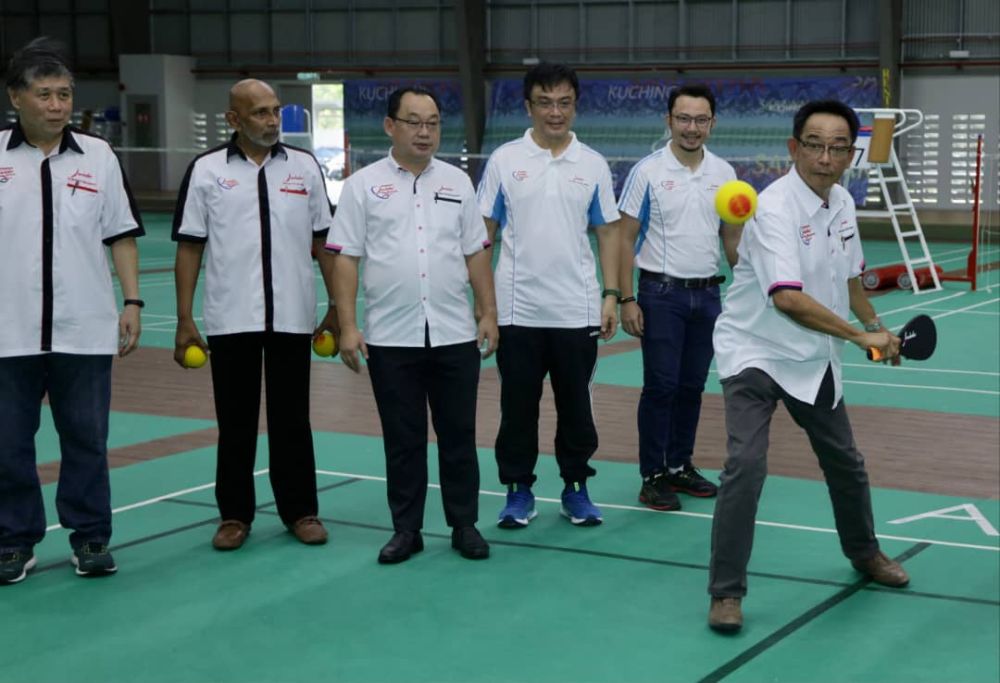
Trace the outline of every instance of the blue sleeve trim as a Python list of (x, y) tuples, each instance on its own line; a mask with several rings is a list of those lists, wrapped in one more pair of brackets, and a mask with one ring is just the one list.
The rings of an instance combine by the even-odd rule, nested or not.
[(604, 217), (601, 211), (599, 196), (599, 185), (595, 184), (594, 190), (588, 210), (588, 221), (591, 226), (601, 226), (606, 224), (609, 222)]
[(651, 195), (649, 186), (647, 185), (639, 213), (637, 217), (640, 223), (639, 236), (636, 242), (634, 250), (635, 255), (638, 255), (648, 234), (650, 222), (651, 206)]

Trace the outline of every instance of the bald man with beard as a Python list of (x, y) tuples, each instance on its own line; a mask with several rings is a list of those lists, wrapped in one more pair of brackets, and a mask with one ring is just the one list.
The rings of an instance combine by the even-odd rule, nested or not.
[[(240, 549), (250, 532), (256, 507), (254, 476), (262, 377), (266, 384), (266, 404), (269, 475), (278, 514), (290, 532), (303, 544), (325, 544), (329, 535), (318, 518), (315, 463), (309, 412), (310, 341), (319, 330), (339, 331), (332, 295), (332, 271), (320, 262), (330, 301), (324, 320), (317, 326), (312, 250), (323, 245), (333, 218), (320, 167), (311, 152), (280, 143), (280, 102), (269, 84), (248, 78), (232, 86), (226, 120), (235, 131), (230, 141), (193, 159), (180, 188), (171, 237), (178, 243), (175, 267), (177, 322), (174, 358), (182, 368), (185, 349), (194, 344), (209, 354), (219, 435), (215, 493), (222, 521), (211, 542), (218, 551)], [(203, 339), (194, 318), (193, 299), (203, 258), (205, 263), (202, 320), (206, 335)]]

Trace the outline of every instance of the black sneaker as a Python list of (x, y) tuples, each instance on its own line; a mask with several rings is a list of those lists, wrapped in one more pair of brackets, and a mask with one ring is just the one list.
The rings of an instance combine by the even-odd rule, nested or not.
[(661, 511), (681, 510), (681, 503), (663, 473), (658, 473), (644, 480), (638, 497), (639, 502), (654, 510)]
[(9, 584), (14, 584), (24, 580), (28, 571), (32, 569), (38, 561), (31, 551), (16, 550), (0, 553), (0, 585)]
[(700, 474), (698, 470), (689, 463), (685, 465), (682, 471), (672, 474), (668, 472), (663, 475), (674, 491), (697, 497), (713, 497), (717, 495), (718, 487)]
[(91, 577), (105, 576), (117, 572), (117, 567), (107, 545), (95, 542), (88, 542), (74, 549), (71, 561), (76, 568), (75, 572), (78, 576)]

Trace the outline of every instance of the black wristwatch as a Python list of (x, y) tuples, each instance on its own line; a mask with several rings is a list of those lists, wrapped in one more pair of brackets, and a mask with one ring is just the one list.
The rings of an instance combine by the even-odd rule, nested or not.
[(614, 296), (616, 300), (620, 299), (621, 295), (621, 291), (617, 289), (612, 289), (604, 289), (601, 294), (602, 299), (608, 296)]
[(145, 302), (141, 299), (124, 299), (123, 306), (134, 305), (141, 309), (145, 306)]

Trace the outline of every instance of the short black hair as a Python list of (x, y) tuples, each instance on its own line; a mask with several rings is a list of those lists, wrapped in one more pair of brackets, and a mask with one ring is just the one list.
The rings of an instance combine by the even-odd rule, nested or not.
[(546, 62), (541, 62), (533, 67), (525, 74), (523, 82), (524, 100), (530, 100), (532, 88), (536, 85), (541, 86), (542, 90), (549, 90), (561, 83), (569, 83), (574, 90), (575, 98), (579, 100), (579, 81), (575, 70), (566, 65)]
[(856, 141), (860, 125), (856, 112), (848, 105), (838, 100), (829, 100), (816, 100), (808, 102), (795, 113), (793, 124), (793, 136), (796, 140), (801, 138), (803, 128), (809, 117), (816, 113), (831, 114), (843, 118), (849, 126), (852, 145)]
[(13, 90), (21, 90), (29, 87), (30, 83), (39, 78), (56, 77), (68, 77), (72, 85), (73, 75), (65, 56), (65, 52), (62, 44), (50, 38), (43, 36), (31, 41), (13, 54), (7, 66), (6, 79), (7, 88)]
[(389, 95), (387, 106), (387, 116), (392, 119), (396, 118), (400, 108), (402, 99), (405, 94), (410, 93), (417, 95), (430, 97), (434, 102), (440, 117), (441, 109), (440, 102), (436, 94), (427, 88), (422, 86), (405, 86), (396, 89)]
[(688, 83), (676, 87), (671, 90), (668, 96), (668, 113), (672, 113), (673, 107), (677, 99), (681, 96), (685, 96), (706, 99), (709, 103), (712, 116), (715, 116), (716, 110), (716, 101), (714, 95), (708, 86), (700, 83)]

